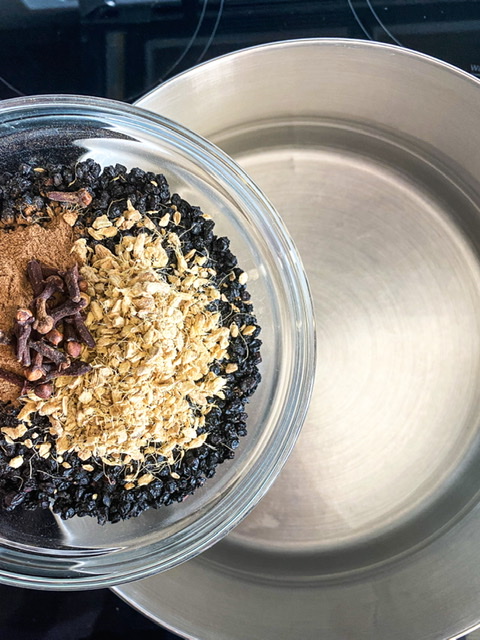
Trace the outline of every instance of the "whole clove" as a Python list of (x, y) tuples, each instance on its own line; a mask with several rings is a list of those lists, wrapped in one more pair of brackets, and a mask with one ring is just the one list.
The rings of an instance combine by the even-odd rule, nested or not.
[(32, 365), (32, 369), (36, 370), (44, 368), (43, 367), (44, 362), (43, 364), (44, 357), (41, 353), (37, 352), (36, 352), (33, 359)]
[(42, 341), (36, 341), (32, 340), (29, 344), (32, 349), (39, 353), (53, 362), (58, 365), (67, 361), (67, 356), (61, 351), (49, 345)]
[(54, 321), (50, 314), (47, 312), (46, 305), (47, 301), (56, 293), (63, 290), (64, 286), (62, 279), (60, 277), (52, 275), (47, 278), (45, 282), (45, 286), (41, 293), (34, 299), (34, 302), (36, 310), (36, 317), (34, 325), (34, 329), (43, 334), (49, 333), (54, 327)]
[(63, 329), (64, 341), (67, 342), (75, 341), (79, 341), (78, 335), (73, 324), (73, 318), (71, 317), (64, 318)]
[(87, 301), (82, 298), (78, 302), (74, 302), (69, 300), (50, 310), (49, 314), (53, 321), (54, 325), (64, 318), (70, 316), (75, 316), (80, 311), (87, 305)]
[(27, 309), (22, 308), (17, 311), (14, 330), (17, 337), (16, 356), (18, 361), (26, 367), (30, 366), (31, 360), (29, 347), (28, 343), (32, 329), (32, 324), (34, 320), (33, 314)]
[(41, 266), (38, 260), (33, 259), (28, 262), (27, 267), (27, 276), (33, 290), (34, 298), (41, 294), (44, 285), (43, 282), (44, 275), (43, 275)]
[(53, 370), (47, 373), (45, 379), (46, 382), (54, 379), (61, 376), (79, 376), (84, 375), (90, 372), (93, 368), (89, 364), (79, 360), (75, 360), (70, 364), (68, 368), (61, 370)]
[(80, 356), (81, 350), (82, 348), (79, 337), (73, 324), (73, 318), (69, 317), (64, 319), (64, 331), (65, 349), (71, 357), (76, 358)]
[(66, 369), (62, 371), (61, 375), (73, 376), (77, 376), (84, 375), (92, 370), (92, 366), (89, 364), (79, 360), (75, 360), (77, 361), (72, 362), (70, 366)]
[(47, 313), (46, 306), (46, 302), (44, 298), (40, 298), (36, 306), (36, 319), (34, 325), (35, 330), (42, 334), (47, 334), (53, 329), (54, 325), (54, 321), (51, 316)]
[(92, 201), (92, 196), (86, 188), (82, 188), (77, 191), (73, 192), (68, 192), (52, 191), (47, 193), (47, 197), (51, 200), (63, 203), (76, 205), (80, 207), (87, 207)]
[(73, 315), (73, 322), (76, 330), (80, 338), (88, 347), (93, 348), (95, 347), (95, 341), (92, 335), (89, 330), (88, 330), (80, 313), (78, 312)]
[(32, 329), (32, 324), (22, 324), (18, 323), (16, 327), (17, 339), (17, 347), (16, 351), (17, 361), (21, 363), (26, 367), (30, 366), (31, 361), (29, 345), (29, 340)]
[(74, 266), (69, 269), (65, 272), (64, 278), (68, 293), (70, 299), (74, 302), (79, 302), (81, 298), (80, 294), (79, 281), (79, 275), (78, 266), (75, 262)]

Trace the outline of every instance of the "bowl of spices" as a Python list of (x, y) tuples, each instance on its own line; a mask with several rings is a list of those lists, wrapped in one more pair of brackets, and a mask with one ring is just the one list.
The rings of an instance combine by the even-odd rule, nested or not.
[(243, 171), (216, 147), (172, 122), (135, 107), (103, 99), (73, 96), (40, 96), (0, 102), (0, 484), (0, 580), (8, 584), (57, 589), (108, 586), (150, 575), (192, 558), (228, 533), (261, 499), (286, 461), (301, 427), (308, 405), (313, 379), (315, 352), (312, 304), (301, 262), (286, 230), (271, 205)]

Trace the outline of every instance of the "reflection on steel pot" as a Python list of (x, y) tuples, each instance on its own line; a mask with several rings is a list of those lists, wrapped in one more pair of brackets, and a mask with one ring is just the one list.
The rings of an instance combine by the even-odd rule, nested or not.
[(265, 499), (228, 538), (197, 559), (164, 574), (117, 591), (150, 616), (191, 638), (233, 640), (255, 639), (406, 640), (447, 639), (480, 623), (480, 429), (480, 182), (480, 83), (467, 74), (420, 54), (385, 45), (343, 40), (307, 40), (273, 44), (231, 54), (184, 73), (143, 98), (138, 104), (174, 119), (213, 141), (240, 163), (270, 198), (286, 222), (303, 257), (314, 296), (317, 317), (318, 363), (314, 395), (306, 425), (288, 464)]

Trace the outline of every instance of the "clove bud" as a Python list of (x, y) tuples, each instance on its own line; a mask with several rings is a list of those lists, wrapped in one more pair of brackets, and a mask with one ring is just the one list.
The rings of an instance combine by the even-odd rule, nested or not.
[(33, 291), (34, 297), (37, 297), (42, 292), (43, 288), (43, 276), (42, 269), (40, 265), (39, 261), (33, 259), (28, 262), (27, 267), (27, 276), (30, 283)]
[(65, 282), (70, 299), (74, 302), (79, 302), (81, 297), (79, 285), (79, 277), (78, 266), (76, 262), (73, 267), (72, 267), (66, 271), (64, 276)]
[(53, 362), (58, 365), (67, 361), (67, 356), (59, 350), (41, 341), (35, 341), (31, 340), (30, 343), (30, 347), (34, 350), (39, 353), (45, 358), (47, 358)]
[(47, 194), (47, 196), (50, 200), (65, 203), (76, 205), (83, 207), (87, 207), (92, 201), (92, 196), (86, 188), (81, 188), (75, 192), (66, 192), (52, 191)]
[(62, 279), (58, 276), (52, 275), (47, 278), (43, 291), (36, 297), (34, 301), (36, 308), (36, 319), (34, 325), (33, 324), (35, 330), (42, 334), (48, 334), (53, 328), (55, 323), (49, 312), (47, 314), (46, 303), (57, 291), (61, 291), (64, 287)]
[(45, 381), (50, 381), (60, 376), (80, 376), (89, 373), (92, 369), (91, 365), (82, 361), (78, 360), (74, 360), (69, 367), (61, 371), (57, 369), (51, 371), (46, 374)]
[(17, 357), (17, 361), (21, 363), (26, 367), (30, 366), (31, 360), (30, 355), (29, 344), (29, 340), (32, 329), (31, 324), (26, 324), (24, 325), (18, 324), (15, 329), (17, 336), (17, 348), (16, 353)]
[(45, 334), (49, 333), (54, 327), (54, 321), (51, 316), (47, 313), (46, 306), (46, 299), (40, 298), (36, 306), (36, 319), (34, 324), (34, 328), (38, 333)]
[(66, 317), (75, 315), (82, 309), (87, 305), (87, 301), (81, 298), (79, 302), (75, 302), (68, 300), (56, 307), (50, 311), (50, 315), (55, 325), (61, 320)]
[(22, 309), (22, 308), (17, 311), (16, 318), (16, 323), (14, 329), (17, 339), (17, 343), (16, 352), (17, 360), (25, 366), (28, 367), (31, 363), (29, 346), (28, 343), (32, 329), (32, 324), (34, 320), (32, 313), (27, 309)]
[(95, 341), (92, 335), (89, 330), (88, 330), (80, 313), (78, 311), (73, 317), (73, 322), (75, 327), (78, 334), (81, 339), (88, 347), (93, 348), (95, 347)]

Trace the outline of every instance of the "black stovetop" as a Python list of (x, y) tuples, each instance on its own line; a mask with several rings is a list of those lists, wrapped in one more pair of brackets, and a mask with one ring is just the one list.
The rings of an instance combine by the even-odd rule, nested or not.
[(303, 37), (344, 37), (369, 39), (406, 46), (446, 60), (470, 72), (480, 74), (480, 3), (475, 0), (328, 0), (105, 0), (2, 0), (0, 11), (0, 75), (3, 80), (0, 87), (0, 98), (36, 93), (80, 93), (132, 101), (164, 80), (196, 64), (233, 50), (271, 41)]
[[(279, 40), (306, 37), (340, 37), (368, 39), (405, 46), (440, 58), (480, 77), (480, 2), (473, 0), (265, 0), (6, 0), (0, 0), (0, 98), (41, 93), (72, 93), (102, 96), (131, 102), (164, 80), (202, 61), (249, 46)], [(143, 617), (107, 590), (73, 593), (38, 592), (0, 586), (0, 640), (122, 640), (128, 638), (171, 640), (174, 636)]]

